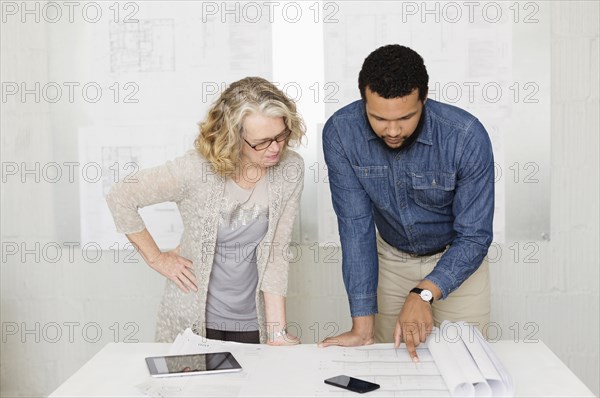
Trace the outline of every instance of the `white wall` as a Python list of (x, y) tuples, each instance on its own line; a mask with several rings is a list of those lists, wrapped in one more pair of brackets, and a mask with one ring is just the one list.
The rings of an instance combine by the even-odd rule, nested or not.
[(599, 261), (599, 183), (600, 179), (599, 144), (600, 127), (599, 116), (600, 103), (599, 96), (600, 83), (599, 78), (599, 2), (579, 2), (573, 5), (562, 1), (553, 7), (552, 26), (552, 204), (551, 220), (553, 237), (548, 258), (549, 270), (559, 275), (557, 282), (545, 285), (528, 300), (536, 304), (530, 310), (546, 315), (544, 320), (547, 330), (543, 338), (557, 354), (592, 390), (596, 395), (600, 394), (598, 354), (600, 341), (599, 306)]
[[(520, 242), (518, 259), (513, 242), (499, 246), (502, 254), (492, 266), (493, 298), (492, 321), (498, 325), (504, 339), (541, 339), (595, 392), (599, 395), (599, 248), (599, 96), (599, 7), (597, 2), (551, 2), (551, 145), (551, 182), (550, 241), (539, 241), (534, 263), (525, 261), (525, 241)], [(66, 249), (58, 262), (49, 261), (56, 256), (47, 242), (65, 242), (70, 230), (79, 228), (76, 220), (67, 218), (65, 195), (78, 195), (76, 184), (25, 183), (9, 178), (2, 186), (2, 252), (1, 282), (2, 352), (1, 396), (37, 396), (49, 394), (109, 341), (152, 341), (156, 312), (164, 281), (140, 262), (125, 262), (125, 252), (105, 251), (95, 263), (94, 253), (75, 248), (71, 259)], [(302, 255), (292, 265), (288, 304), (289, 320), (301, 326), (303, 343), (312, 343), (349, 326), (349, 312), (341, 278), (339, 248), (300, 247)], [(72, 148), (63, 148), (64, 140), (57, 139), (65, 128), (78, 124), (73, 120), (61, 120), (62, 110), (44, 101), (39, 103), (3, 101), (1, 118), (2, 162), (64, 162), (78, 145), (71, 140)], [(56, 62), (57, 34), (52, 35), (53, 25), (39, 24), (2, 24), (2, 81), (48, 81), (48, 71)], [(5, 257), (8, 243), (19, 243), (19, 255)], [(34, 249), (37, 241), (41, 248), (26, 255), (20, 245)]]

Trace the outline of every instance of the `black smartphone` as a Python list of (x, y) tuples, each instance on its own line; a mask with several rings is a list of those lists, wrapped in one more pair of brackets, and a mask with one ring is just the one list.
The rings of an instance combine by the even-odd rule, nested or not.
[(372, 391), (380, 388), (380, 385), (367, 381), (359, 379), (344, 375), (333, 377), (323, 381), (327, 384), (335, 386), (359, 393), (364, 393)]

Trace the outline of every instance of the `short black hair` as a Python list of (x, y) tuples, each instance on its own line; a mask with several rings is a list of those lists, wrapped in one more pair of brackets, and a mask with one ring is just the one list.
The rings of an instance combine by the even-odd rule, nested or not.
[(365, 60), (359, 75), (358, 83), (361, 96), (365, 101), (365, 93), (367, 86), (373, 92), (386, 99), (402, 97), (410, 94), (416, 87), (419, 91), (419, 100), (424, 101), (428, 91), (428, 74), (422, 57), (416, 52), (408, 47), (394, 44), (380, 47), (371, 53)]

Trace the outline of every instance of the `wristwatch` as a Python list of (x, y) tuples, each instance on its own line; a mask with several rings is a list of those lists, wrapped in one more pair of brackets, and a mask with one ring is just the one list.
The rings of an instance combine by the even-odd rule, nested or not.
[(422, 289), (416, 287), (411, 290), (410, 289), (410, 293), (414, 293), (419, 294), (420, 298), (424, 301), (429, 302), (431, 305), (433, 301), (433, 295), (431, 291), (426, 289)]

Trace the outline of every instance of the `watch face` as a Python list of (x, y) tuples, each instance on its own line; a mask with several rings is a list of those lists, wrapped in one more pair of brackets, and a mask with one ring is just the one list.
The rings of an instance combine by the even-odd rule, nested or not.
[(430, 302), (433, 297), (432, 292), (428, 290), (422, 290), (422, 291), (420, 294), (421, 298), (425, 301), (426, 301)]

